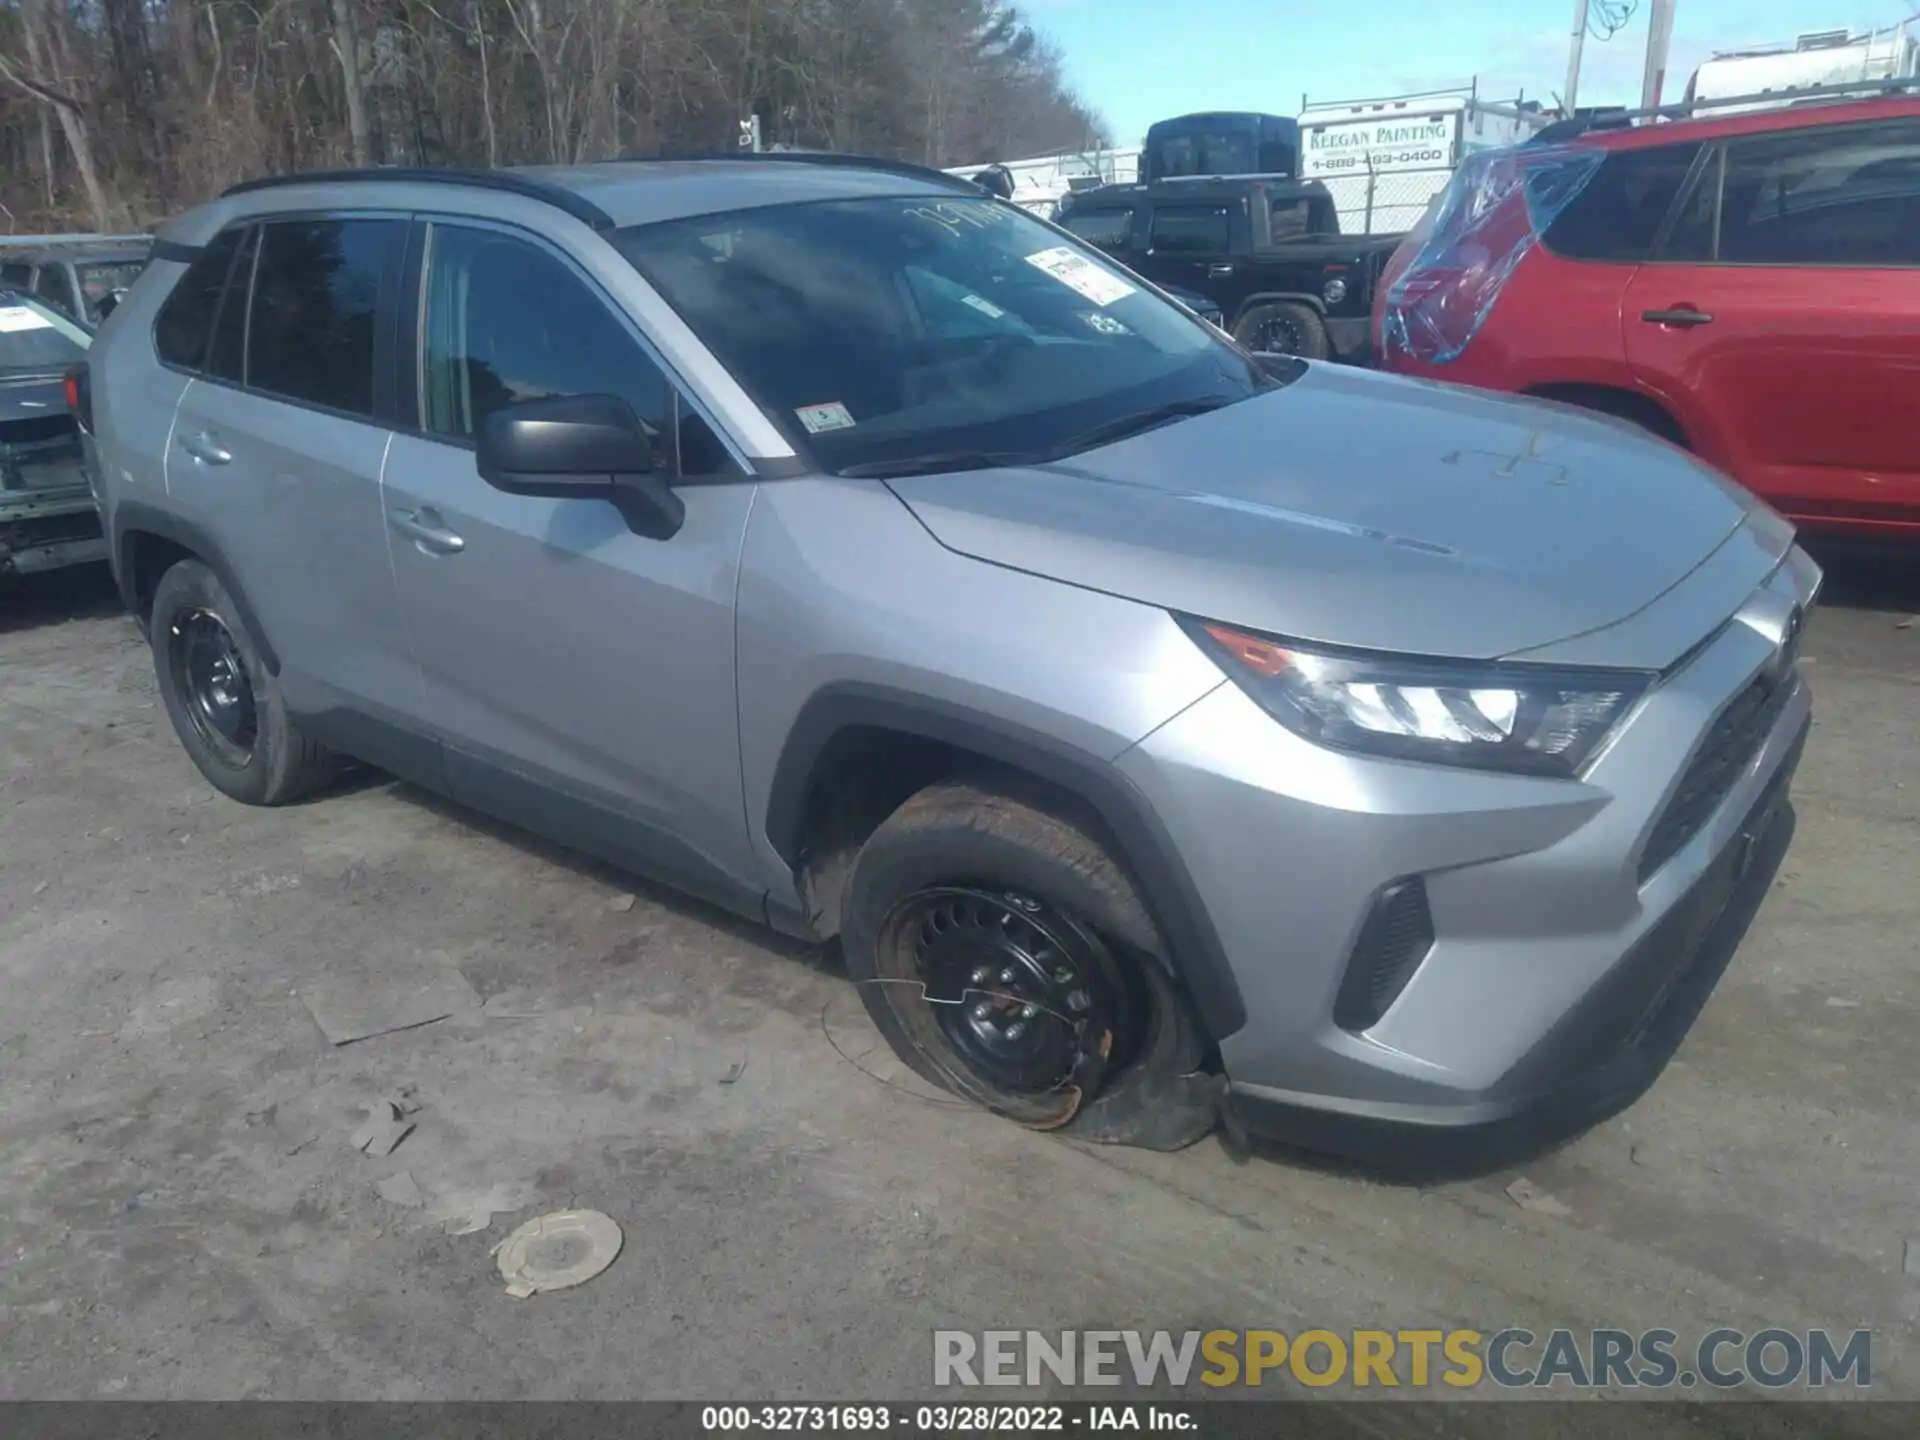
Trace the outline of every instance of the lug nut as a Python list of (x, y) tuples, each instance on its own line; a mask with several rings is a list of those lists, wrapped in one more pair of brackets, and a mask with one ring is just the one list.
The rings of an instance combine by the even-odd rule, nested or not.
[(1038, 1016), (1040, 1012), (1040, 1007), (1032, 1003), (1028, 1003), (1023, 1006), (1021, 1012), (1022, 1019), (1030, 1020)]
[(1016, 1021), (1004, 1031), (1005, 1038), (1011, 1041), (1020, 1039), (1026, 1031), (1026, 1024), (1022, 1021)]
[(970, 977), (972, 982), (977, 985), (987, 983), (991, 978), (991, 971), (989, 967), (981, 966), (973, 970)]
[(1017, 973), (1014, 968), (1009, 967), (1004, 969), (1000, 972), (999, 979), (1002, 984), (1012, 984), (1017, 977)]
[(973, 1020), (985, 1022), (992, 1016), (992, 1006), (985, 1002), (977, 1003), (972, 1009), (971, 1013)]
[(1076, 1012), (1087, 1010), (1090, 1005), (1090, 998), (1084, 990), (1075, 990), (1068, 995), (1067, 1000), (1068, 1007)]

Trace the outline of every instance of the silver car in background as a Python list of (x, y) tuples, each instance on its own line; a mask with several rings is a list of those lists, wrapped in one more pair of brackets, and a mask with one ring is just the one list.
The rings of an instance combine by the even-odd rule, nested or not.
[(804, 937), (838, 940), (873, 1021), (906, 1062), (939, 1083), (1029, 1127), (1171, 1149), (1229, 1117), (1252, 1132), (1376, 1158), (1566, 1133), (1626, 1103), (1651, 1081), (1706, 1001), (1791, 832), (1785, 794), (1811, 719), (1796, 639), (1821, 577), (1775, 514), (1677, 449), (1571, 410), (1247, 352), (1071, 236), (946, 175), (849, 157), (759, 156), (467, 174), (391, 170), (254, 181), (176, 221), (92, 356), (92, 414), (115, 569), (128, 605), (146, 622), (168, 715), (209, 781), (239, 801), (274, 805), (312, 790), (341, 752)]

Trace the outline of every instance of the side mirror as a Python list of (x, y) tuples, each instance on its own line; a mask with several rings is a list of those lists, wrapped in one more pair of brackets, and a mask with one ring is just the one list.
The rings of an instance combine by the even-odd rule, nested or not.
[(503, 492), (561, 499), (599, 499), (614, 504), (636, 533), (655, 539), (671, 538), (684, 523), (684, 503), (658, 474), (653, 442), (626, 401), (610, 395), (569, 395), (530, 400), (503, 407), (486, 416), (476, 440), (476, 465), (481, 478)]

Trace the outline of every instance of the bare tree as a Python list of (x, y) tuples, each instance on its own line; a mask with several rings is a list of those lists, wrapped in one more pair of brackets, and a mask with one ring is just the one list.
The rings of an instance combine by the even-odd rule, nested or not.
[(1085, 147), (1102, 127), (1064, 85), (1058, 57), (1006, 0), (0, 0), (0, 223), (18, 230), (150, 223), (249, 174), (376, 162), (475, 165), (578, 161), (626, 153), (731, 147), (739, 121), (757, 114), (770, 144), (879, 153), (954, 166)]

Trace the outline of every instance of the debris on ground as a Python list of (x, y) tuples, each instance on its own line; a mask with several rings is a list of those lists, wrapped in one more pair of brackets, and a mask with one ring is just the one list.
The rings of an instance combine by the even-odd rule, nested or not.
[(400, 1102), (384, 1098), (367, 1106), (367, 1119), (351, 1138), (352, 1147), (373, 1156), (380, 1157), (390, 1154), (415, 1128), (415, 1122), (407, 1118)]
[(1903, 1274), (1920, 1278), (1920, 1240), (1909, 1239), (1904, 1242), (1902, 1268)]
[(416, 1208), (425, 1204), (425, 1197), (410, 1172), (402, 1170), (377, 1182), (374, 1188), (382, 1198), (393, 1204), (407, 1208)]
[(1856, 999), (1851, 999), (1831, 996), (1826, 999), (1826, 1006), (1833, 1008), (1846, 1009), (1859, 1008), (1862, 1002)]
[(1558, 1217), (1570, 1216), (1573, 1212), (1570, 1207), (1523, 1176), (1516, 1179), (1504, 1191), (1512, 1201), (1523, 1209), (1540, 1214)]
[(603, 1213), (591, 1210), (567, 1210), (540, 1216), (522, 1225), (495, 1249), (499, 1271), (506, 1284), (506, 1293), (513, 1298), (525, 1298), (543, 1292), (575, 1287), (603, 1272), (620, 1253), (624, 1237), (618, 1225)]
[(746, 1067), (746, 1060), (735, 1061), (720, 1079), (718, 1083), (722, 1085), (731, 1085), (737, 1082), (743, 1074)]
[(33, 896), (38, 896), (46, 892), (49, 888), (51, 882), (45, 881), (40, 881), (34, 888), (32, 892)]
[(608, 902), (608, 908), (613, 911), (621, 913), (631, 912), (636, 903), (636, 897), (629, 893), (616, 896)]
[(550, 999), (531, 992), (523, 987), (515, 987), (488, 998), (483, 1005), (483, 1014), (490, 1019), (521, 1019), (540, 1018), (550, 1013), (555, 1007)]
[(480, 1000), (459, 970), (447, 962), (423, 966), (369, 970), (352, 966), (316, 979), (298, 992), (328, 1042), (337, 1047), (383, 1034), (412, 1029), (447, 1018), (459, 1011), (480, 1009)]
[(430, 1219), (442, 1223), (446, 1234), (457, 1236), (475, 1233), (490, 1228), (493, 1215), (520, 1209), (532, 1203), (537, 1194), (530, 1186), (496, 1182), (483, 1191), (444, 1192), (430, 1214)]

